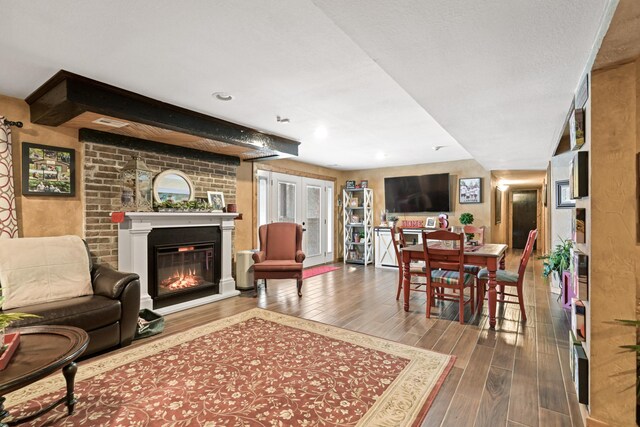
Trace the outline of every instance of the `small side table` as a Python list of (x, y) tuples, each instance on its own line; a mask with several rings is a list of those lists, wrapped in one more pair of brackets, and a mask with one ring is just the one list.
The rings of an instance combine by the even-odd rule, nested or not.
[[(30, 421), (47, 412), (64, 402), (70, 416), (73, 412), (76, 401), (74, 394), (74, 383), (77, 366), (74, 361), (85, 351), (89, 341), (88, 334), (83, 330), (75, 327), (61, 326), (36, 326), (19, 328), (20, 335), (20, 345), (0, 377), (0, 427), (11, 426)], [(8, 422), (2, 421), (10, 415), (4, 408), (5, 395), (35, 382), (51, 374), (61, 368), (66, 382), (66, 395), (35, 413), (20, 419), (14, 419)]]

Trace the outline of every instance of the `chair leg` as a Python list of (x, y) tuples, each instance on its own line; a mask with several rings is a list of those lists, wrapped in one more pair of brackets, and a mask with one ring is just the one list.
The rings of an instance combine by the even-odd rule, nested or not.
[(396, 300), (398, 300), (402, 290), (403, 280), (403, 275), (402, 273), (403, 267), (401, 263), (399, 266), (399, 270), (398, 284), (397, 291)]
[(297, 288), (298, 296), (301, 297), (302, 297), (301, 289), (302, 289), (303, 280), (300, 278), (298, 278), (297, 281)]
[(470, 288), (470, 292), (471, 300), (470, 302), (471, 306), (471, 310), (472, 316), (475, 312), (475, 282)]
[(267, 288), (267, 279), (262, 279), (264, 280), (264, 285), (266, 291)]
[(464, 300), (465, 296), (464, 293), (464, 289), (459, 290), (459, 320), (460, 324), (464, 324), (464, 313), (465, 305)]
[(254, 298), (258, 296), (258, 280), (260, 279), (254, 279)]
[(520, 308), (522, 321), (526, 322), (527, 319), (523, 300), (522, 291), (522, 286), (517, 286), (517, 290), (518, 300)]
[(433, 289), (429, 281), (427, 281), (426, 290), (427, 299), (426, 304), (426, 317), (430, 319), (431, 311), (431, 306), (433, 305), (434, 301)]

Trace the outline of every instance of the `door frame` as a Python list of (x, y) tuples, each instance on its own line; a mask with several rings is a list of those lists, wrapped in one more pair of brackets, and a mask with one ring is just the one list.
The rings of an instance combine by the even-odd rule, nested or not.
[[(513, 192), (522, 191), (536, 191), (536, 227), (540, 236), (541, 224), (541, 210), (544, 206), (541, 206), (541, 197), (542, 187), (538, 186), (512, 186), (509, 188), (508, 205), (507, 244), (509, 248), (513, 248)], [(536, 251), (541, 248), (540, 244), (538, 242)]]

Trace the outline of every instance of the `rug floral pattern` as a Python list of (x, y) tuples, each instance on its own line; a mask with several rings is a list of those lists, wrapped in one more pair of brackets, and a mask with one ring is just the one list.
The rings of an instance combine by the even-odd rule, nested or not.
[[(341, 329), (256, 309), (253, 316), (244, 314), (209, 332), (200, 330), (200, 335), (180, 342), (155, 343), (143, 354), (133, 349), (119, 358), (117, 354), (79, 368), (79, 374), (85, 370), (89, 376), (76, 382), (76, 395), (79, 401), (72, 416), (66, 418), (64, 405), (35, 421), (30, 425), (102, 426), (354, 426), (372, 419), (372, 408), (377, 405), (382, 424), (366, 425), (393, 425), (398, 416), (393, 414), (407, 402), (415, 400), (413, 413), (425, 399), (412, 399), (411, 395), (424, 394), (419, 385), (409, 388), (409, 396), (404, 393), (399, 381), (415, 361), (411, 354), (404, 355), (367, 344), (371, 341), (383, 341), (393, 347), (402, 345), (346, 331), (346, 336), (365, 337), (360, 343), (338, 336)], [(61, 395), (60, 390), (35, 397), (18, 393), (16, 397), (21, 403), (10, 409), (12, 416), (22, 416)], [(442, 377), (448, 356), (422, 351), (436, 357), (432, 364)], [(390, 388), (394, 389), (400, 400), (382, 398)], [(47, 385), (38, 389), (46, 392)], [(413, 380), (425, 377), (418, 375)]]

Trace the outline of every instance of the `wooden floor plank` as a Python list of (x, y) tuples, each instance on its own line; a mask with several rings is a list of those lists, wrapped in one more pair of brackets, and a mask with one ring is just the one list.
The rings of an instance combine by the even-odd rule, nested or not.
[(540, 408), (540, 420), (541, 426), (548, 427), (572, 427), (571, 420), (569, 416), (545, 409), (546, 408)]
[(424, 427), (428, 426), (431, 427), (440, 426), (450, 405), (452, 399), (461, 377), (463, 373), (463, 369), (454, 367), (450, 372), (441, 389), (428, 412), (426, 417), (422, 425)]
[(557, 354), (538, 353), (538, 360), (539, 395), (540, 407), (554, 411), (568, 416), (570, 414), (568, 406), (561, 369)]
[(481, 400), (475, 424), (475, 427), (487, 427), (504, 426), (507, 421), (512, 375), (512, 371), (491, 366), (489, 370), (483, 394)]
[(510, 403), (508, 415), (508, 420), (533, 427), (538, 427), (539, 423), (538, 387), (537, 380), (537, 359), (535, 353), (528, 357), (515, 359), (512, 382)]

